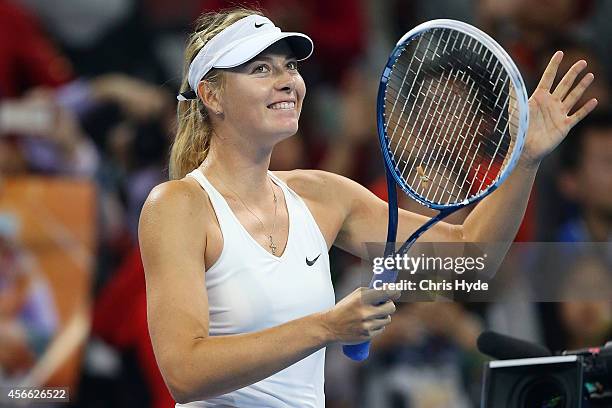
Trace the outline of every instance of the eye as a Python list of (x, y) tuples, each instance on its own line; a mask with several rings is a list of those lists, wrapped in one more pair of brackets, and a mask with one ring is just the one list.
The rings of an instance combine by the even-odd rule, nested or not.
[(297, 70), (298, 68), (298, 66), (297, 61), (290, 61), (287, 63), (287, 67), (291, 70)]
[(270, 68), (265, 64), (260, 64), (256, 66), (255, 66), (252, 72), (253, 73), (266, 73), (270, 71)]

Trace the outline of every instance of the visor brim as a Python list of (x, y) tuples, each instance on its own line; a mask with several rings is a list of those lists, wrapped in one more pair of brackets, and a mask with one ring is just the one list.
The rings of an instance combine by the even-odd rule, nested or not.
[(216, 68), (233, 68), (249, 61), (258, 55), (263, 51), (280, 40), (286, 40), (294, 55), (293, 56), (299, 61), (307, 59), (313, 52), (314, 45), (311, 39), (304, 34), (293, 32), (269, 32), (252, 38), (243, 42), (218, 59), (214, 66)]

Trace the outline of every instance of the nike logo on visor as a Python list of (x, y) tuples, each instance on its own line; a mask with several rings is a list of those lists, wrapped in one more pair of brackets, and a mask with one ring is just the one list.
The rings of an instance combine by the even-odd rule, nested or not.
[(317, 261), (321, 254), (318, 255), (318, 256), (311, 261), (306, 257), (306, 263), (308, 266), (312, 266)]
[(259, 28), (264, 25), (268, 23), (259, 23), (261, 24), (255, 23), (254, 26), (255, 24), (255, 28)]

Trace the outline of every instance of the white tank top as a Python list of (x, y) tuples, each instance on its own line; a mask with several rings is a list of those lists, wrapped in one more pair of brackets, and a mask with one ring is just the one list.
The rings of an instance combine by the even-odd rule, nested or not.
[[(255, 241), (240, 223), (221, 194), (211, 185), (200, 170), (196, 169), (187, 175), (198, 181), (209, 197), (217, 217), (224, 240), (222, 251), (218, 259), (206, 272), (206, 284), (209, 306), (209, 336), (228, 335), (258, 331), (331, 308), (336, 303), (331, 280), (327, 244), (307, 206), (297, 194), (269, 171), (270, 178), (283, 190), (289, 216), (289, 228), (288, 239), (284, 253), (279, 258), (268, 252)], [(320, 408), (325, 406), (324, 385), (324, 371), (325, 349), (323, 348), (272, 376), (238, 390), (208, 400), (176, 405), (176, 407), (213, 407), (260, 408), (313, 407)]]

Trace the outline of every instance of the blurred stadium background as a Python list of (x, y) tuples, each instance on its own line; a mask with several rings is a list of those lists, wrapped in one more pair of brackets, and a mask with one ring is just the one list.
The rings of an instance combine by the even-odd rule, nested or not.
[[(434, 18), (453, 18), (471, 23), (488, 32), (511, 53), (531, 90), (552, 53), (559, 48), (566, 52), (565, 69), (577, 59), (585, 58), (596, 79), (586, 98), (599, 98), (598, 110), (572, 132), (565, 143), (542, 165), (517, 241), (610, 242), (612, 219), (612, 117), (609, 109), (612, 72), (612, 1), (602, 0), (271, 0), (232, 2), (215, 0), (0, 0), (0, 385), (70, 386), (72, 407), (168, 407), (174, 405), (155, 364), (147, 329), (144, 279), (136, 237), (139, 210), (152, 187), (167, 179), (167, 158), (175, 124), (176, 93), (182, 75), (183, 45), (187, 34), (199, 13), (234, 5), (259, 6), (279, 27), (307, 33), (315, 42), (315, 55), (299, 66), (309, 89), (298, 135), (277, 146), (272, 159), (271, 169), (318, 168), (336, 172), (357, 180), (384, 198), (386, 194), (382, 162), (377, 150), (375, 98), (381, 68), (396, 40), (416, 24)], [(357, 365), (342, 356), (338, 347), (328, 350), (326, 389), (328, 407), (478, 407), (483, 357), (475, 350), (475, 338), (484, 327), (546, 344), (555, 351), (602, 344), (612, 336), (612, 310), (610, 302), (531, 303), (518, 300), (514, 303), (432, 303), (402, 304), (390, 328), (376, 341), (369, 361)], [(333, 278), (338, 298), (359, 284), (360, 263), (342, 252), (332, 249)], [(610, 265), (575, 265), (576, 274), (599, 269), (610, 272)], [(428, 212), (406, 198), (401, 205), (414, 211)], [(460, 223), (466, 211), (451, 220)]]

